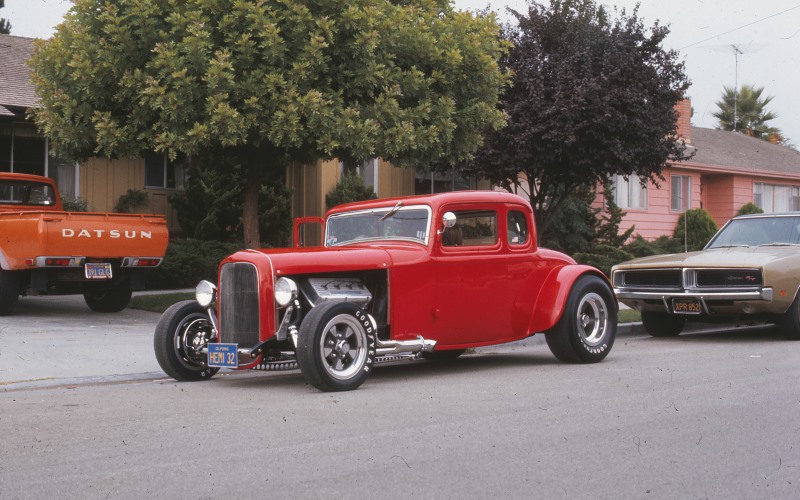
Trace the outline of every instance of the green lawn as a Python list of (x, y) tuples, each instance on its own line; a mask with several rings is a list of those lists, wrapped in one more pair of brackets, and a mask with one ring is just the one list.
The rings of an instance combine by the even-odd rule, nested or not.
[(196, 295), (192, 292), (175, 292), (173, 293), (154, 294), (142, 295), (137, 295), (133, 297), (128, 307), (134, 309), (146, 310), (147, 311), (162, 313), (174, 303), (185, 300), (193, 300)]
[(618, 314), (618, 323), (626, 323), (641, 322), (641, 312), (631, 309), (621, 309)]

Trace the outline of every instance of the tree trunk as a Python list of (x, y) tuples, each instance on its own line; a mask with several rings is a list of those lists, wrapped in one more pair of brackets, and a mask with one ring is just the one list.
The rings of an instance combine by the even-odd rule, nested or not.
[(259, 211), (259, 194), (262, 182), (262, 163), (264, 159), (260, 157), (260, 153), (259, 149), (255, 149), (248, 155), (247, 174), (247, 182), (244, 192), (242, 219), (244, 238), (244, 243), (247, 248), (261, 248), (260, 232), (258, 219)]

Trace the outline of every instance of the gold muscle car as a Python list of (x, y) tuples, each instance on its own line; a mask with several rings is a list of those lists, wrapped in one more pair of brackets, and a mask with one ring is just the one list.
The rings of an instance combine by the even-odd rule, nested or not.
[(657, 337), (676, 336), (682, 331), (687, 321), (710, 322), (762, 321), (777, 324), (789, 340), (800, 340), (800, 306), (797, 301), (800, 284), (800, 212), (781, 214), (761, 214), (735, 217), (719, 230), (702, 251), (639, 258), (612, 267), (612, 281), (615, 294), (620, 302), (641, 312), (643, 325), (649, 334)]

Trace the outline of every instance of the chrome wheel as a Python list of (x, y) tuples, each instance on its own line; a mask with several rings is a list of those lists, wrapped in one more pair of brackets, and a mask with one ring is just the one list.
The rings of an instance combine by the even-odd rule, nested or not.
[(351, 314), (340, 314), (331, 319), (325, 326), (320, 337), (320, 351), (322, 358), (322, 365), (327, 374), (331, 377), (338, 380), (348, 380), (361, 370), (367, 359), (367, 335), (363, 326)]
[(205, 366), (206, 362), (206, 355), (199, 351), (206, 346), (210, 340), (212, 329), (211, 324), (207, 316), (204, 314), (195, 313), (183, 319), (177, 328), (175, 338), (174, 348), (180, 362), (186, 367), (192, 369), (197, 369), (198, 366)]
[(156, 326), (154, 337), (154, 347), (157, 360), (164, 372), (177, 380), (186, 381), (208, 380), (217, 372), (219, 368), (208, 368), (206, 355), (201, 351), (214, 336), (214, 331), (206, 311), (195, 301), (188, 300), (175, 304), (166, 310)]
[(609, 317), (606, 304), (602, 297), (595, 293), (588, 293), (582, 297), (577, 309), (577, 321), (578, 333), (583, 341), (588, 345), (592, 346), (596, 346), (603, 342), (608, 327)]

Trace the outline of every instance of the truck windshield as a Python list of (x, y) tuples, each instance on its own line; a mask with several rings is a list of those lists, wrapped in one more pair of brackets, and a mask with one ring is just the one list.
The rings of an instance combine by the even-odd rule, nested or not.
[(396, 206), (336, 214), (329, 217), (326, 225), (325, 246), (337, 246), (367, 241), (386, 240), (402, 240), (419, 242), (427, 245), (431, 211), (429, 207), (419, 206), (401, 207)]
[(55, 193), (50, 185), (41, 183), (18, 181), (0, 181), (0, 203), (5, 204), (21, 205), (44, 206), (51, 206), (55, 204)]
[(707, 245), (706, 249), (727, 247), (746, 246), (800, 244), (800, 216), (775, 216), (771, 217), (756, 217), (733, 220), (720, 231)]

